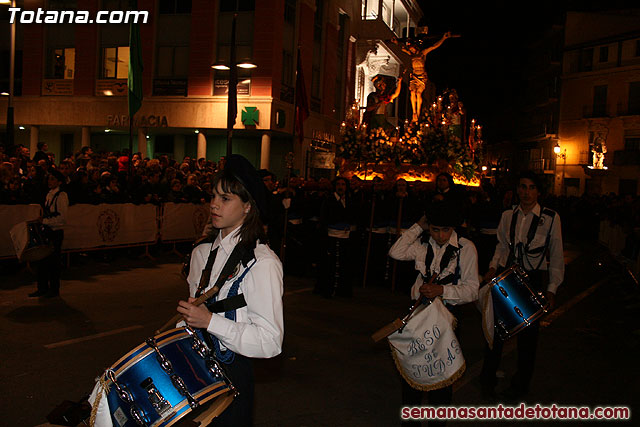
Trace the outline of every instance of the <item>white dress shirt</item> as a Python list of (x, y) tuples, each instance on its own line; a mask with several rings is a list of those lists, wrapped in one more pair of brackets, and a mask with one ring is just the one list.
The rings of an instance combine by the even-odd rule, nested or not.
[[(432, 272), (439, 273), (439, 278), (444, 278), (450, 274), (454, 274), (457, 266), (459, 255), (460, 277), (456, 285), (452, 284), (443, 285), (443, 292), (442, 297), (445, 303), (453, 305), (468, 303), (477, 299), (479, 284), (478, 275), (477, 252), (475, 246), (470, 240), (458, 237), (454, 230), (447, 244), (440, 246), (430, 236), (428, 244), (432, 246), (434, 255), (431, 265), (427, 268), (425, 261), (428, 248), (427, 244), (420, 242), (419, 237), (423, 231), (422, 227), (418, 224), (414, 224), (411, 228), (405, 231), (390, 249), (389, 254), (394, 259), (404, 261), (414, 261), (416, 270), (420, 272), (411, 290), (411, 298), (416, 299), (420, 297), (419, 289), (423, 282), (422, 275), (430, 278)], [(448, 244), (461, 249), (451, 259), (443, 271), (440, 271), (440, 262)]]
[[(243, 294), (247, 305), (237, 309), (235, 321), (225, 318), (223, 313), (213, 313), (207, 331), (218, 338), (222, 347), (247, 357), (266, 358), (274, 357), (281, 352), (284, 333), (284, 327), (282, 301), (283, 289), (283, 271), (281, 262), (271, 249), (266, 245), (259, 243), (254, 251), (256, 260), (249, 263), (250, 269), (240, 284), (238, 294)], [(223, 239), (218, 235), (214, 243), (203, 243), (194, 248), (191, 258), (190, 271), (187, 281), (189, 285), (191, 297), (194, 297), (210, 251), (218, 248), (216, 259), (213, 265), (209, 283), (204, 291), (212, 288), (231, 253), (240, 239), (238, 227)], [(219, 292), (217, 300), (221, 300), (226, 298), (234, 281), (244, 272), (245, 268), (241, 263), (239, 270), (225, 282)]]
[[(543, 248), (549, 235), (549, 261), (543, 258), (547, 251), (542, 251), (536, 254), (523, 254), (522, 267), (528, 270), (549, 270), (549, 283), (547, 287), (548, 291), (555, 293), (562, 282), (564, 277), (564, 260), (560, 218), (557, 213), (552, 217), (543, 213), (534, 237), (529, 245), (529, 249)], [(537, 203), (532, 210), (525, 214), (519, 204), (515, 209), (510, 209), (503, 212), (498, 228), (497, 236), (498, 241), (493, 258), (489, 264), (490, 268), (505, 267), (509, 256), (510, 230), (512, 218), (515, 212), (518, 212), (514, 241), (514, 247), (521, 243), (526, 246), (528, 232), (535, 215), (540, 217), (542, 208)]]
[(69, 202), (66, 192), (62, 191), (60, 193), (54, 200), (54, 196), (60, 191), (60, 187), (56, 187), (48, 192), (45, 201), (45, 206), (48, 206), (51, 213), (58, 212), (59, 215), (49, 218), (43, 218), (42, 222), (53, 230), (62, 230), (66, 223), (67, 214)]

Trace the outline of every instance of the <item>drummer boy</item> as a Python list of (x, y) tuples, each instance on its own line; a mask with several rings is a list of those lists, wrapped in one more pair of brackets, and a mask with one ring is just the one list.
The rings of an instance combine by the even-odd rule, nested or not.
[[(414, 261), (416, 269), (419, 273), (411, 289), (411, 298), (415, 300), (423, 296), (429, 298), (442, 297), (446, 307), (451, 311), (453, 306), (469, 303), (477, 299), (479, 286), (476, 248), (472, 242), (456, 233), (455, 228), (462, 223), (462, 217), (458, 207), (447, 201), (440, 201), (431, 204), (425, 216), (400, 236), (388, 253), (395, 260)], [(452, 402), (452, 385), (427, 392), (429, 404), (433, 406), (446, 406)], [(402, 406), (421, 406), (423, 392), (413, 388), (403, 379), (402, 390)], [(435, 273), (439, 274), (433, 284), (425, 283)], [(438, 425), (431, 421), (429, 425)]]
[[(495, 277), (498, 269), (517, 264), (523, 268), (529, 277), (531, 287), (537, 292), (546, 292), (546, 297), (552, 309), (555, 304), (555, 294), (564, 277), (564, 260), (560, 217), (556, 212), (539, 204), (538, 199), (542, 187), (538, 177), (532, 171), (525, 171), (520, 174), (517, 188), (517, 192), (520, 202), (512, 208), (503, 212), (497, 231), (498, 242), (489, 269), (484, 278), (486, 282)], [(533, 373), (538, 339), (539, 323), (535, 321), (517, 334), (518, 368), (504, 396), (507, 400), (517, 401), (527, 395)], [(483, 394), (486, 398), (495, 398), (496, 372), (500, 362), (503, 344), (499, 339), (494, 339), (493, 348), (486, 347), (481, 379)]]

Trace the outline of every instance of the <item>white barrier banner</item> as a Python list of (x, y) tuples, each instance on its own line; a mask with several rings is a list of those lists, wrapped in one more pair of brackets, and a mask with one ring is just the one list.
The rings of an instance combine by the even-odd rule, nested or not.
[(180, 204), (170, 203), (164, 203), (163, 210), (161, 232), (161, 237), (163, 241), (181, 240), (194, 240), (202, 235), (202, 232), (209, 218), (209, 204), (198, 204), (184, 203)]
[(104, 246), (114, 246), (141, 243), (156, 242), (158, 230), (156, 217), (158, 208), (153, 204), (139, 205), (129, 204), (107, 204), (93, 205), (81, 204), (69, 206), (67, 222), (64, 231), (63, 250), (90, 248)]
[(0, 205), (0, 257), (15, 257), (16, 255), (13, 242), (10, 233), (12, 227), (21, 222), (33, 220), (37, 219), (40, 215), (41, 209), (40, 205), (34, 204), (29, 205)]

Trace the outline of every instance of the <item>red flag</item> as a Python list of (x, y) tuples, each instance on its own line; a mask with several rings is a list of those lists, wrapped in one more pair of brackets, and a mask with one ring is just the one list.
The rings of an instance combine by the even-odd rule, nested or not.
[(305, 83), (303, 75), (301, 55), (299, 49), (298, 52), (296, 78), (296, 85), (295, 90), (296, 94), (295, 99), (295, 132), (297, 132), (300, 143), (304, 141), (303, 128), (304, 121), (309, 117), (309, 109)]
[(227, 123), (227, 129), (233, 129), (237, 116), (237, 94), (238, 74), (236, 60), (236, 24), (237, 14), (233, 16), (232, 25), (231, 41), (230, 54), (230, 65), (229, 63), (230, 71), (229, 70), (230, 76), (228, 83), (228, 100)]

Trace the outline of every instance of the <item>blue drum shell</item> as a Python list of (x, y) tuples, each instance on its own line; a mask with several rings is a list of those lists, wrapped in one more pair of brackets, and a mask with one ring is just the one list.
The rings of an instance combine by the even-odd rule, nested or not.
[[(162, 426), (171, 425), (191, 411), (188, 401), (174, 386), (169, 375), (162, 369), (153, 349), (145, 343), (135, 348), (109, 368), (115, 372), (117, 384), (125, 386), (133, 398), (134, 404), (145, 417), (149, 426)], [(171, 363), (173, 372), (183, 380), (190, 394), (201, 404), (229, 391), (228, 385), (211, 374), (206, 366), (205, 360), (192, 349), (192, 339), (183, 327), (165, 332), (154, 337), (159, 350)], [(109, 381), (109, 391), (107, 395), (113, 426), (138, 427), (131, 414), (131, 406), (119, 397), (115, 386)], [(148, 378), (151, 378), (155, 387), (173, 408), (163, 416), (157, 413), (149, 400), (147, 390), (140, 385)]]
[[(510, 336), (518, 332), (528, 326), (545, 312), (547, 306), (546, 302), (542, 296), (537, 294), (530, 288), (526, 274), (519, 269), (512, 267), (494, 279), (491, 284), (491, 291), (495, 316), (496, 320), (502, 321), (505, 327), (503, 332)], [(522, 315), (518, 314), (518, 309)]]

